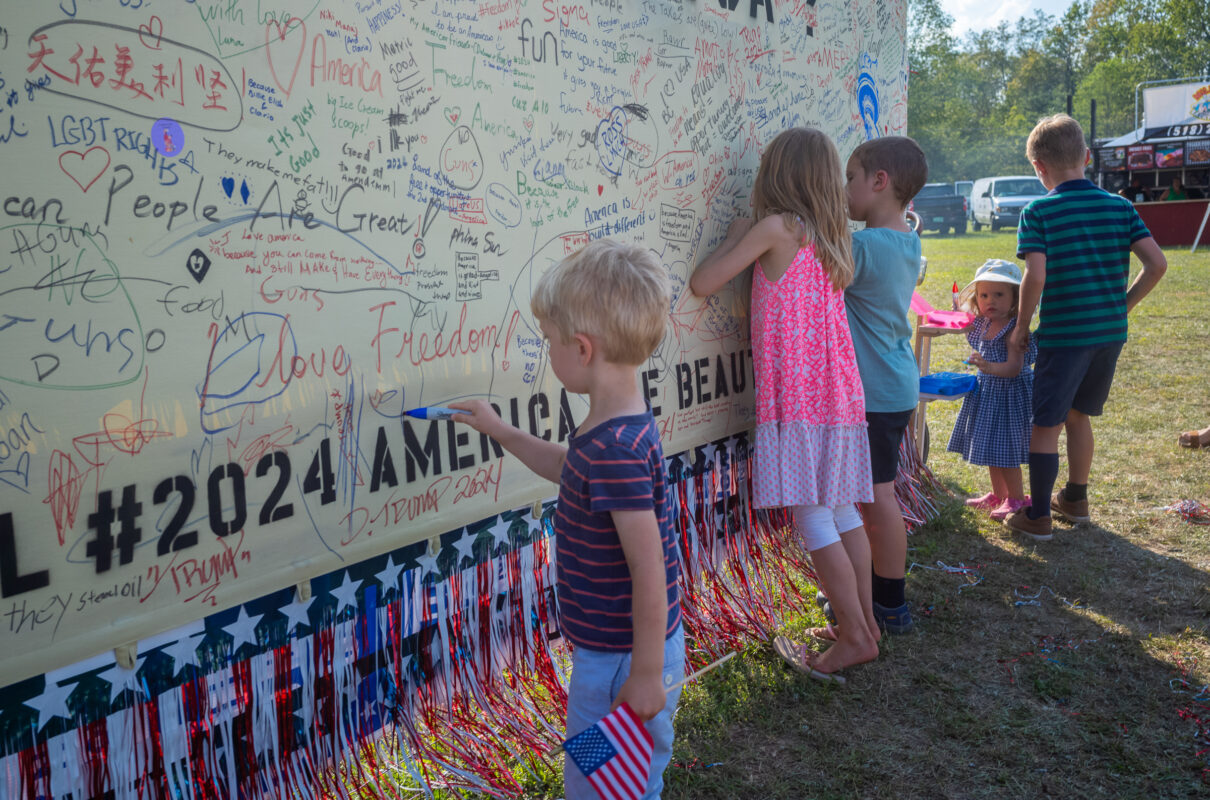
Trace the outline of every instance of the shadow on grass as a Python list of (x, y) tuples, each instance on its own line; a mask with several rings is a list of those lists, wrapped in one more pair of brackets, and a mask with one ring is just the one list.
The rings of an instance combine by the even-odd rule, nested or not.
[[(665, 798), (804, 798), (1205, 797), (1192, 725), (1180, 719), (1176, 710), (1189, 701), (1170, 686), (1179, 658), (1210, 660), (1206, 629), (1210, 600), (1207, 573), (1133, 543), (1139, 532), (1057, 526), (1053, 543), (1023, 543), (1001, 527), (949, 500), (937, 518), (911, 538), (909, 592), (920, 624), (912, 635), (886, 639), (878, 662), (846, 671), (848, 686), (828, 687), (787, 671), (767, 648), (753, 647), (722, 673), (690, 691), (678, 719), (675, 765), (668, 770)], [(811, 603), (802, 610), (802, 625), (820, 621)]]

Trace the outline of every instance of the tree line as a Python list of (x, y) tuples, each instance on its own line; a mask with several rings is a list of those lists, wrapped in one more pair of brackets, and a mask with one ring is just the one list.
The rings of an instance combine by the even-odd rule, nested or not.
[(908, 133), (920, 143), (928, 157), (931, 181), (949, 181), (1001, 174), (1031, 174), (1024, 152), (1026, 136), (1040, 117), (1067, 110), (1068, 96), (1072, 96), (1072, 112), (1091, 136), (1090, 100), (1096, 100), (1095, 136), (1100, 139), (1124, 135), (1135, 128), (1135, 86), (1144, 81), (1210, 76), (1210, 3), (1205, 0), (1075, 0), (1059, 18), (1040, 12), (984, 30), (954, 34), (952, 17), (942, 10), (937, 0), (909, 0), (907, 37), (909, 57)]

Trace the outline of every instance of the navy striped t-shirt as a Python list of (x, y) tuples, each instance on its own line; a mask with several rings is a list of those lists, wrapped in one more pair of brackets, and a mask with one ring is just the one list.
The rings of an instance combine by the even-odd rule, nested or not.
[(666, 638), (675, 632), (681, 621), (678, 580), (679, 570), (670, 499), (667, 492), (659, 434), (651, 412), (614, 418), (571, 438), (561, 477), (561, 483), (554, 521), (561, 631), (575, 645), (603, 651), (627, 651), (632, 649), (633, 632), (631, 575), (610, 513), (616, 510), (655, 510), (663, 548), (668, 604)]
[(1108, 193), (1086, 179), (1063, 182), (1044, 197), (1032, 201), (1022, 212), (1018, 229), (1018, 258), (1024, 258), (1029, 252), (1046, 255), (1046, 277), (1039, 308), (1038, 347), (1093, 347), (1127, 340), (1126, 300), (1131, 245), (1151, 234), (1128, 199)]

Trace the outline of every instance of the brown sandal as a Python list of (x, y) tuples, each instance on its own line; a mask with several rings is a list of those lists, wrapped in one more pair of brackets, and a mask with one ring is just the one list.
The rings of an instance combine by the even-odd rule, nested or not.
[(1199, 449), (1205, 447), (1210, 448), (1210, 442), (1203, 444), (1202, 440), (1202, 432), (1197, 430), (1191, 430), (1181, 434), (1178, 440), (1180, 446), (1192, 449)]
[(840, 685), (844, 685), (847, 679), (838, 672), (825, 673), (813, 668), (808, 658), (808, 650), (805, 645), (793, 642), (783, 635), (777, 635), (772, 642), (775, 653), (788, 665), (796, 671), (818, 681)]

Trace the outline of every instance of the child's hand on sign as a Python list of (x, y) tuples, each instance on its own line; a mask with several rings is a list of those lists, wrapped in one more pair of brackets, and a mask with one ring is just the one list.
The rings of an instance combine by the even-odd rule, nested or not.
[(502, 429), (507, 426), (489, 403), (480, 399), (474, 399), (449, 403), (448, 408), (464, 411), (468, 413), (455, 415), (452, 419), (459, 423), (468, 425), (477, 431), (496, 438)]

